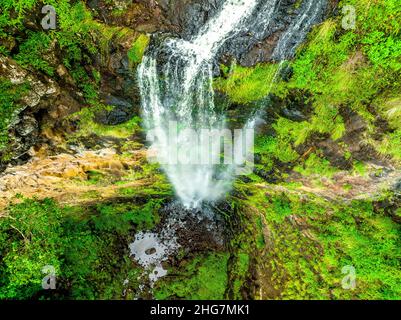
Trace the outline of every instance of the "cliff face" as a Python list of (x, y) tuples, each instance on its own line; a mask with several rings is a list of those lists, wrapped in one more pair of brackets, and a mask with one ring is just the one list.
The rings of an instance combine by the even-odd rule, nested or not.
[[(31, 147), (37, 147), (44, 139), (46, 145), (50, 144), (45, 134), (52, 134), (52, 128), (72, 127), (63, 119), (89, 104), (101, 104), (113, 106), (113, 110), (99, 112), (96, 117), (97, 122), (108, 125), (117, 125), (125, 122), (139, 114), (139, 96), (136, 80), (136, 68), (147, 45), (149, 33), (164, 33), (179, 37), (188, 38), (203, 26), (207, 20), (216, 13), (222, 1), (186, 1), (116, 1), (89, 1), (85, 6), (66, 4), (58, 10), (59, 27), (55, 33), (42, 30), (39, 22), (42, 17), (40, 3), (26, 5), (31, 13), (17, 17), (8, 24), (2, 26), (4, 34), (0, 43), (3, 49), (1, 77), (7, 91), (6, 83), (10, 82), (12, 86), (21, 86), (17, 94), (9, 90), (10, 103), (19, 105), (15, 108), (10, 108), (5, 115), (7, 119), (2, 127), (2, 134), (5, 138), (9, 134), (8, 145), (1, 148), (1, 171), (8, 162), (15, 163), (26, 161), (29, 157)], [(226, 43), (219, 54), (216, 63), (216, 76), (221, 74), (218, 68), (219, 63), (229, 64), (233, 61), (248, 67), (271, 60), (273, 50), (278, 40), (278, 36), (295, 18), (300, 10), (294, 1), (283, 1), (271, 23), (266, 26), (251, 24), (251, 29)], [(322, 5), (315, 24), (332, 12), (332, 6)], [(15, 13), (10, 9), (3, 14), (14, 17)], [(14, 127), (17, 123), (28, 128), (18, 130)], [(38, 128), (44, 126), (48, 129), (43, 135)], [(260, 6), (267, 5), (269, 1), (261, 1)]]
[[(330, 1), (319, 7), (316, 24), (292, 59), (279, 65), (272, 55), (280, 36), (302, 9), (302, 1), (283, 0), (271, 25), (264, 29), (255, 22), (253, 29), (227, 42), (215, 63), (215, 102), (227, 112), (230, 127), (238, 128), (251, 113), (264, 110), (255, 142), (255, 167), (252, 174), (238, 178), (231, 193), (212, 207), (217, 216), (203, 216), (198, 212), (188, 212), (174, 202), (174, 192), (158, 166), (147, 162), (147, 150), (142, 127), (136, 69), (148, 45), (157, 45), (157, 39), (166, 35), (188, 38), (208, 20), (223, 2), (219, 0), (139, 1), (128, 0), (54, 1), (57, 14), (57, 30), (44, 32), (40, 26), (42, 2), (18, 0), (22, 10), (17, 12), (12, 5), (5, 5), (0, 18), (0, 270), (4, 276), (0, 280), (0, 298), (153, 298), (257, 298), (392, 299), (401, 297), (399, 266), (400, 257), (401, 127), (400, 65), (401, 53), (399, 24), (401, 13), (396, 0), (376, 2), (367, 11), (363, 3)], [(129, 254), (129, 245), (138, 233), (151, 231), (163, 239), (164, 229), (176, 229), (179, 248), (163, 260), (162, 267), (175, 275), (174, 279), (162, 278), (152, 285), (148, 272)], [(59, 288), (53, 292), (41, 290), (42, 267), (51, 264), (57, 269)], [(342, 287), (343, 267), (356, 269), (357, 285), (352, 291)], [(343, 6), (351, 4), (356, 11), (355, 29), (344, 27)]]

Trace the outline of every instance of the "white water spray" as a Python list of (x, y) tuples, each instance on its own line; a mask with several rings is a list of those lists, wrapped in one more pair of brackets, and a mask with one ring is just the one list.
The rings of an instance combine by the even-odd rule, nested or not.
[[(260, 0), (227, 0), (218, 13), (205, 24), (198, 33), (188, 41), (180, 39), (167, 39), (153, 50), (149, 50), (138, 69), (138, 74), (145, 124), (149, 133), (149, 138), (167, 175), (174, 187), (177, 195), (185, 206), (191, 208), (197, 207), (204, 201), (213, 201), (222, 197), (230, 188), (234, 172), (241, 163), (235, 162), (225, 166), (217, 166), (213, 160), (219, 157), (219, 152), (211, 154), (211, 162), (206, 164), (201, 162), (188, 164), (183, 161), (173, 161), (178, 150), (178, 158), (190, 157), (194, 159), (201, 159), (210, 148), (210, 142), (192, 135), (188, 138), (188, 129), (198, 133), (203, 129), (225, 130), (225, 118), (214, 106), (214, 92), (212, 87), (213, 75), (213, 62), (219, 50), (227, 40), (241, 32), (246, 31), (256, 23), (252, 20), (253, 14), (258, 18), (257, 25), (268, 27), (281, 0), (267, 0), (255, 11)], [(276, 55), (281, 60), (285, 58), (289, 45), (294, 46), (292, 34), (309, 29), (312, 19), (308, 19), (308, 10), (303, 12), (298, 24), (287, 32), (284, 37), (289, 39), (279, 42), (280, 49)], [(244, 161), (253, 141), (253, 137), (245, 135), (234, 143), (234, 153)], [(253, 128), (256, 119), (250, 119), (245, 128)], [(306, 0), (312, 5), (325, 0)], [(171, 128), (171, 122), (178, 123), (178, 128)], [(295, 42), (303, 41), (297, 38)]]

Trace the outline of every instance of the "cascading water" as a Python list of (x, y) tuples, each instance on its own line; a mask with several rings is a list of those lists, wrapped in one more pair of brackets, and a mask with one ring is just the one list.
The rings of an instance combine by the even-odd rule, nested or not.
[(296, 48), (305, 38), (307, 33), (310, 29), (311, 25), (318, 22), (319, 18), (319, 14), (327, 2), (324, 0), (317, 0), (313, 1), (305, 1), (302, 5), (302, 9), (297, 18), (288, 28), (286, 32), (280, 38), (273, 52), (272, 57), (274, 60), (279, 61), (290, 58), (294, 53)]
[[(269, 25), (282, 0), (226, 0), (216, 15), (199, 30), (198, 34), (188, 40), (169, 38), (147, 52), (138, 70), (138, 74), (145, 124), (148, 131), (148, 137), (152, 142), (152, 148), (157, 152), (157, 158), (173, 185), (177, 195), (186, 207), (195, 208), (205, 201), (212, 201), (221, 197), (229, 190), (235, 170), (246, 158), (252, 138), (245, 133), (234, 145), (234, 155), (241, 159), (224, 166), (218, 165), (220, 155), (220, 137), (211, 136), (219, 141), (210, 143), (210, 139), (203, 139), (197, 134), (206, 129), (222, 132), (226, 127), (224, 116), (214, 105), (214, 93), (212, 85), (214, 63), (219, 51), (224, 44), (241, 32), (245, 32), (251, 28), (255, 29), (255, 36), (263, 34), (263, 30)], [(304, 38), (311, 25), (316, 22), (318, 13), (325, 0), (309, 0), (304, 2), (298, 19), (293, 22), (280, 40), (273, 54), (273, 58), (280, 61), (290, 56), (294, 49)], [(245, 127), (252, 128), (256, 119), (250, 119)], [(206, 152), (208, 161), (202, 161)]]

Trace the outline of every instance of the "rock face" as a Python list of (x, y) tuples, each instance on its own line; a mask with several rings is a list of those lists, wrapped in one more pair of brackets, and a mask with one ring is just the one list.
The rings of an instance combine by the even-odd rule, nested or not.
[[(220, 56), (227, 55), (233, 57), (243, 66), (252, 66), (260, 62), (265, 62), (277, 57), (273, 57), (273, 51), (281, 35), (292, 28), (289, 39), (294, 45), (307, 34), (301, 28), (308, 23), (312, 25), (322, 21), (326, 13), (328, 8), (326, 0), (312, 2), (307, 0), (300, 2), (296, 0), (284, 0), (276, 2), (269, 0), (261, 0), (257, 6), (255, 12), (251, 17), (251, 27), (230, 40), (224, 45), (220, 51)], [(224, 3), (224, 0), (180, 0), (176, 1), (168, 0), (160, 0), (158, 3), (168, 24), (173, 26), (177, 26), (180, 36), (185, 39), (189, 39), (200, 30), (210, 17), (214, 16)], [(266, 19), (266, 8), (275, 9), (270, 19)], [(303, 14), (305, 15), (306, 19), (296, 23), (296, 18)], [(307, 22), (310, 16), (311, 21)], [(295, 50), (295, 47), (290, 50)]]
[(51, 79), (47, 78), (44, 80), (40, 80), (35, 76), (27, 71), (23, 69), (14, 61), (8, 57), (0, 56), (0, 76), (4, 78), (9, 80), (13, 85), (17, 85), (21, 84), (26, 83), (30, 86), (29, 92), (22, 98), (20, 103), (21, 107), (20, 111), (24, 110), (28, 107), (38, 107), (40, 102), (43, 97), (54, 95), (57, 95), (59, 91), (57, 84)]
[[(0, 209), (19, 193), (31, 197), (35, 196), (39, 198), (51, 197), (56, 198), (60, 201), (89, 201), (84, 195), (89, 192), (98, 192), (104, 197), (109, 195), (114, 197), (119, 188), (108, 186), (85, 184), (92, 172), (100, 172), (106, 176), (118, 177), (127, 173), (129, 169), (134, 168), (145, 155), (139, 151), (129, 159), (123, 159), (112, 149), (102, 149), (98, 151), (83, 151), (75, 155), (63, 153), (54, 156), (50, 156), (42, 158), (35, 156), (26, 163), (22, 165), (10, 167), (0, 174)], [(131, 182), (133, 187), (143, 183), (140, 180)], [(144, 184), (148, 182), (143, 181)]]
[(158, 31), (165, 31), (175, 29), (178, 27), (173, 25), (172, 25), (163, 13), (161, 7), (156, 0), (91, 0), (86, 4), (93, 12), (95, 17), (99, 20), (109, 25), (128, 27), (139, 32), (150, 33)]
[(106, 125), (116, 125), (121, 124), (132, 118), (135, 113), (135, 111), (131, 102), (125, 99), (119, 97), (111, 96), (111, 95), (106, 97), (105, 102), (109, 105), (113, 106), (113, 109), (111, 111), (107, 111), (103, 110), (96, 115), (96, 122)]
[[(15, 86), (25, 84), (29, 87), (19, 101), (15, 101), (16, 109), (8, 127), (9, 138), (8, 147), (0, 151), (0, 172), (4, 170), (8, 164), (14, 165), (23, 163), (30, 158), (32, 147), (43, 144), (58, 149), (62, 142), (57, 136), (65, 136), (75, 124), (69, 123), (65, 124), (63, 119), (89, 105), (84, 99), (80, 85), (73, 78), (70, 70), (63, 65), (64, 56), (61, 51), (54, 48), (46, 53), (45, 60), (49, 62), (56, 72), (52, 78), (32, 69), (27, 70), (18, 65), (12, 58), (0, 55), (0, 78), (8, 81)], [(99, 113), (96, 118), (100, 124), (115, 125), (126, 122), (139, 112), (139, 95), (137, 90), (135, 69), (129, 63), (127, 53), (138, 34), (135, 30), (128, 30), (124, 36), (111, 39), (108, 44), (108, 51), (103, 54), (95, 54), (91, 56), (92, 61), (86, 66), (87, 70), (99, 72), (100, 76), (99, 102), (112, 107), (111, 111)], [(94, 43), (99, 40), (94, 38)]]
[[(15, 161), (21, 158), (24, 159), (28, 151), (34, 144), (38, 142), (39, 136), (39, 125), (35, 117), (35, 112), (48, 105), (52, 98), (56, 98), (60, 93), (60, 89), (56, 83), (51, 79), (45, 77), (41, 80), (33, 74), (23, 69), (13, 60), (4, 56), (0, 56), (0, 77), (9, 81), (14, 85), (20, 85), (25, 84), (29, 86), (29, 90), (26, 94), (22, 96), (18, 104), (19, 106), (14, 112), (14, 114), (10, 121), (9, 128), (9, 138), (10, 144), (7, 148), (0, 151), (0, 157), (4, 159), (5, 153), (10, 161)], [(5, 168), (7, 161), (0, 161), (0, 171)]]
[[(275, 9), (270, 19), (266, 19), (265, 14), (266, 10), (261, 8), (271, 7), (272, 0), (264, 0), (259, 3), (256, 11), (256, 15), (251, 17), (252, 21), (251, 28), (243, 33), (227, 42), (222, 52), (232, 55), (242, 66), (253, 66), (258, 63), (273, 60), (280, 60), (292, 57), (298, 44), (303, 40), (312, 25), (316, 24), (322, 21), (327, 9), (327, 0), (315, 1), (305, 0), (301, 2), (294, 0), (285, 0), (277, 2)], [(282, 40), (288, 41), (286, 51), (279, 54), (275, 50)]]
[[(205, 23), (218, 12), (219, 8), (224, 4), (224, 0), (138, 0), (134, 1), (124, 0), (105, 1), (101, 0), (91, 0), (88, 4), (93, 11), (97, 13), (99, 19), (109, 24), (126, 26), (141, 32), (153, 33), (158, 32), (169, 32), (185, 39), (189, 39), (200, 30)], [(307, 19), (301, 22), (293, 31), (291, 37), (293, 42), (297, 38), (305, 35), (301, 30), (310, 16), (313, 16), (312, 25), (321, 22), (328, 10), (328, 0), (315, 1), (307, 0), (302, 1), (292, 0), (273, 1), (269, 0), (260, 0), (252, 17), (251, 28), (243, 32), (227, 42), (220, 52), (220, 56), (233, 56), (242, 66), (252, 66), (260, 62), (265, 62), (272, 59), (273, 50), (280, 36), (290, 27), (294, 24), (295, 19), (304, 13)], [(265, 16), (266, 8), (275, 7), (274, 13), (268, 23)], [(116, 14), (114, 10), (121, 10), (121, 14)], [(310, 4), (312, 4), (312, 11), (310, 11)]]
[[(106, 105), (112, 106), (111, 110), (99, 112), (94, 120), (105, 125), (116, 125), (124, 123), (139, 113), (140, 98), (136, 82), (136, 73), (129, 61), (127, 55), (138, 32), (148, 32), (153, 33), (159, 31), (165, 36), (175, 36), (189, 39), (223, 6), (224, 0), (115, 0), (111, 1), (101, 0), (91, 0), (87, 4), (97, 19), (109, 25), (124, 26), (131, 28), (128, 36), (110, 41), (107, 57), (98, 54), (93, 57), (93, 65), (88, 67), (100, 71), (101, 78), (99, 91), (100, 101)], [(7, 79), (14, 85), (27, 83), (31, 88), (19, 103), (20, 107), (16, 112), (9, 127), (10, 145), (7, 151), (7, 159), (13, 163), (28, 160), (31, 147), (49, 138), (49, 134), (42, 135), (42, 126), (54, 128), (61, 127), (62, 119), (85, 106), (85, 102), (69, 72), (61, 63), (63, 57), (58, 57), (56, 52), (51, 52), (49, 60), (57, 72), (57, 82), (41, 74), (37, 74), (23, 69), (10, 58), (0, 56), (0, 77)], [(275, 14), (268, 25), (256, 21), (264, 21), (263, 17), (252, 17), (255, 22), (251, 23), (251, 28), (226, 42), (217, 57), (228, 62), (233, 58), (243, 65), (249, 66), (272, 59), (273, 49), (280, 37), (309, 2), (306, 0), (301, 3), (295, 0), (281, 0)], [(275, 2), (270, 0), (260, 0), (257, 10), (262, 12), (261, 8)], [(326, 8), (323, 4), (318, 11), (316, 23), (323, 18)], [(6, 167), (8, 161), (1, 161), (0, 171)], [(291, 117), (301, 117), (302, 115), (292, 113), (290, 109)], [(325, 0), (317, 1), (324, 4)]]

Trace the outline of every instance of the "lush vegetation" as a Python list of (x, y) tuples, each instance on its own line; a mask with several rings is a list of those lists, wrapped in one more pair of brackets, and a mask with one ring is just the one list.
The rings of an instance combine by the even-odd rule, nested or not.
[[(0, 299), (54, 298), (95, 299), (114, 299), (122, 297), (124, 279), (128, 279), (133, 289), (137, 289), (137, 278), (141, 273), (129, 258), (128, 245), (134, 230), (151, 229), (158, 221), (158, 210), (161, 202), (151, 200), (143, 206), (129, 203), (100, 204), (92, 207), (61, 207), (54, 201), (48, 198), (42, 201), (26, 199), (9, 207), (5, 216), (0, 219), (0, 274)], [(54, 266), (57, 282), (57, 290), (50, 293), (42, 289), (42, 279), (48, 274), (41, 271), (47, 265)]]
[[(346, 158), (350, 147), (343, 143), (342, 139), (346, 133), (344, 114), (355, 112), (366, 122), (368, 133), (362, 137), (361, 143), (372, 145), (379, 153), (393, 157), (395, 161), (400, 161), (401, 157), (399, 144), (401, 131), (399, 117), (400, 113), (401, 69), (401, 29), (400, 25), (401, 9), (396, 0), (388, 1), (340, 1), (339, 12), (344, 5), (353, 5), (356, 10), (355, 28), (347, 30), (343, 28), (342, 23), (344, 18), (341, 14), (326, 21), (313, 29), (307, 41), (298, 51), (296, 58), (292, 61), (280, 64), (262, 64), (252, 68), (243, 68), (234, 64), (229, 68), (223, 67), (224, 77), (215, 81), (216, 88), (224, 92), (236, 103), (246, 104), (263, 99), (269, 92), (285, 100), (291, 97), (301, 101), (300, 108), (311, 105), (313, 109), (307, 121), (293, 121), (278, 115), (274, 127), (276, 134), (271, 137), (263, 137), (259, 140), (262, 144), (256, 148), (264, 148), (266, 154), (283, 162), (291, 162), (298, 159), (294, 149), (316, 135), (323, 137), (327, 136), (339, 143)], [(389, 129), (380, 139), (372, 138), (372, 134), (380, 130), (377, 121), (378, 117), (390, 123)]]
[(166, 280), (163, 279), (156, 284), (154, 295), (156, 299), (182, 299), (205, 300), (215, 300), (224, 299), (227, 285), (227, 263), (229, 255), (225, 253), (218, 253), (214, 254), (210, 254), (205, 257), (199, 256), (190, 261), (186, 261), (180, 270), (170, 270), (170, 274), (177, 276), (169, 277)]
[[(312, 194), (300, 194), (295, 187), (289, 189), (286, 193), (241, 183), (236, 185), (237, 190), (247, 194), (247, 200), (243, 201), (242, 197), (233, 199), (246, 219), (253, 227), (243, 231), (243, 236), (239, 235), (243, 247), (251, 246), (259, 253), (254, 255), (257, 260), (256, 264), (264, 274), (261, 278), (272, 285), (266, 298), (283, 299), (400, 299), (401, 295), (399, 267), (401, 259), (400, 240), (400, 225), (393, 221), (399, 201), (395, 195), (387, 194), (383, 195), (383, 200), (357, 200), (347, 203), (324, 199)], [(345, 276), (342, 271), (345, 266), (355, 267), (355, 288), (343, 289), (342, 282)], [(260, 224), (264, 230), (268, 230), (268, 235), (258, 231), (266, 241), (258, 246), (255, 231), (260, 230)]]
[[(1, 0), (0, 5), (2, 9), (0, 16), (0, 52), (14, 59), (22, 67), (32, 72), (42, 72), (49, 76), (55, 76), (55, 70), (59, 65), (63, 65), (69, 73), (74, 83), (82, 93), (89, 106), (99, 106), (98, 92), (99, 88), (99, 66), (94, 66), (97, 54), (101, 55), (102, 63), (106, 63), (109, 55), (109, 45), (115, 38), (137, 38), (129, 55), (133, 59), (140, 59), (147, 44), (147, 38), (136, 34), (133, 30), (125, 28), (108, 26), (100, 23), (94, 19), (83, 1), (57, 0), (23, 0), (15, 1)], [(57, 29), (44, 32), (43, 30), (30, 30), (25, 24), (29, 17), (29, 13), (33, 11), (39, 14), (41, 7), (46, 4), (54, 5), (57, 13)], [(19, 35), (13, 37), (14, 33)], [(12, 50), (17, 53), (10, 53)]]
[[(313, 29), (306, 42), (298, 51), (294, 60), (280, 64), (261, 64), (253, 68), (244, 68), (233, 63), (230, 67), (222, 66), (223, 76), (215, 81), (215, 87), (226, 94), (235, 103), (250, 108), (263, 104), (268, 110), (277, 100), (286, 105), (295, 103), (308, 119), (289, 119), (279, 110), (267, 113), (273, 121), (269, 133), (257, 137), (255, 148), (256, 157), (255, 172), (246, 183), (238, 181), (233, 201), (249, 226), (244, 228), (235, 247), (245, 247), (247, 252), (255, 250), (256, 264), (261, 280), (268, 284), (262, 297), (280, 299), (400, 299), (400, 226), (396, 219), (399, 202), (397, 194), (384, 193), (375, 199), (344, 201), (344, 199), (324, 198), (324, 190), (320, 195), (306, 192), (302, 181), (308, 180), (314, 188), (323, 189), (322, 178), (330, 179), (340, 170), (313, 142), (328, 141), (339, 151), (344, 163), (351, 163), (350, 174), (366, 177), (366, 164), (352, 153), (351, 140), (346, 138), (349, 114), (356, 114), (365, 124), (365, 131), (355, 143), (369, 145), (379, 154), (392, 159), (393, 163), (400, 162), (400, 122), (401, 36), (401, 9), (397, 1), (341, 1), (339, 6), (352, 5), (356, 8), (356, 23), (354, 29), (345, 30), (342, 26), (343, 15), (331, 18)], [(343, 268), (349, 266), (356, 269), (356, 288), (349, 290), (342, 289)], [(300, 174), (300, 181), (290, 182), (295, 173)], [(378, 119), (384, 120), (388, 124), (383, 133), (382, 123)], [(351, 190), (353, 185), (343, 185), (344, 189)], [(274, 99), (264, 99), (269, 92)]]
[(150, 40), (148, 36), (144, 35), (140, 35), (133, 44), (131, 48), (128, 52), (128, 57), (131, 63), (133, 63), (137, 64), (141, 62), (144, 52), (148, 45)]
[[(221, 66), (221, 76), (214, 81), (215, 88), (227, 98), (226, 104), (238, 110), (252, 110), (263, 106), (267, 112), (267, 122), (255, 143), (255, 173), (237, 179), (233, 192), (215, 209), (225, 219), (227, 236), (225, 249), (217, 251), (206, 250), (177, 255), (174, 266), (168, 268), (168, 276), (159, 280), (150, 291), (155, 299), (235, 299), (250, 298), (285, 299), (401, 299), (401, 219), (399, 194), (377, 188), (362, 197), (338, 196), (364, 185), (365, 178), (382, 176), (383, 168), (373, 169), (366, 156), (397, 170), (401, 162), (401, 7), (398, 0), (341, 0), (338, 13), (314, 28), (291, 62), (260, 64), (249, 69), (234, 63)], [(0, 214), (0, 299), (132, 299), (137, 298), (146, 273), (129, 256), (128, 245), (137, 231), (156, 229), (161, 221), (160, 208), (173, 197), (172, 189), (157, 165), (147, 163), (144, 155), (136, 152), (143, 147), (140, 116), (134, 115), (123, 123), (115, 125), (100, 124), (96, 117), (114, 109), (101, 101), (102, 77), (110, 77), (110, 54), (116, 50), (115, 43), (128, 43), (126, 57), (130, 72), (134, 72), (149, 43), (149, 37), (128, 28), (111, 26), (97, 20), (82, 0), (0, 0), (0, 56), (9, 58), (31, 75), (40, 79), (51, 79), (73, 91), (81, 110), (62, 119), (67, 132), (54, 147), (65, 151), (65, 145), (99, 147), (98, 142), (117, 150), (121, 159), (141, 158), (132, 167), (119, 170), (97, 168), (85, 172), (85, 178), (68, 181), (90, 189), (82, 200), (78, 195), (71, 202), (85, 200), (85, 204), (62, 205), (54, 199), (16, 197)], [(30, 89), (30, 81), (15, 85), (3, 74), (0, 78), (0, 165), (12, 150), (12, 126), (24, 105), (23, 99)], [(58, 29), (44, 32), (30, 23), (43, 4), (56, 6)], [(57, 290), (42, 291), (43, 267), (54, 266), (57, 278)], [(352, 4), (356, 9), (355, 29), (343, 29), (341, 8)], [(342, 288), (343, 268), (348, 266), (356, 269), (356, 287), (350, 290)], [(360, 121), (364, 124), (356, 137), (350, 134), (350, 124)], [(294, 107), (303, 117), (288, 116), (283, 110), (290, 106)], [(111, 199), (97, 191), (109, 187), (114, 189)], [(336, 174), (346, 175), (350, 181), (335, 184)], [(360, 145), (368, 147), (369, 155), (353, 151)], [(117, 9), (113, 14), (124, 15), (124, 10)], [(355, 188), (352, 178), (359, 179)]]

